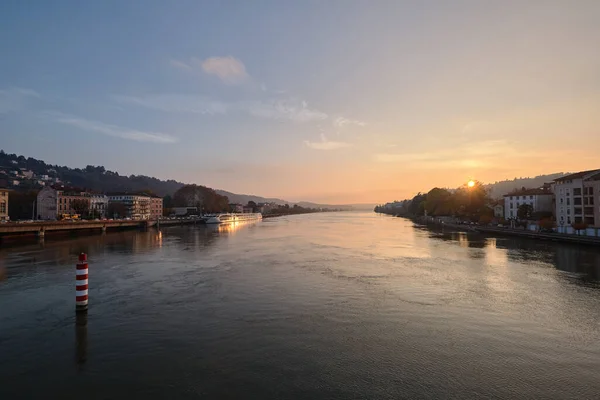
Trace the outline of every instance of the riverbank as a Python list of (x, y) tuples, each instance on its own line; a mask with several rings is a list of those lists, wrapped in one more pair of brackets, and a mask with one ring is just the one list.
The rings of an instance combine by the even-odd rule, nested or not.
[(600, 246), (600, 238), (581, 235), (575, 235), (556, 233), (530, 231), (523, 229), (515, 229), (507, 227), (502, 227), (504, 228), (477, 225), (455, 224), (431, 217), (419, 217), (415, 218), (401, 217), (410, 219), (414, 222), (421, 225), (426, 225), (430, 224), (458, 230), (465, 231), (506, 236), (514, 236), (542, 240), (566, 243), (586, 244), (589, 245)]

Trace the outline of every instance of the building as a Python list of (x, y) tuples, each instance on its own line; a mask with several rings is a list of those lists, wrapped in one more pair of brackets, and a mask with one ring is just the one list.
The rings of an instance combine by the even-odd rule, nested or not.
[(119, 204), (123, 205), (123, 215), (109, 215), (109, 217), (115, 217), (137, 219), (145, 220), (150, 219), (151, 197), (146, 194), (118, 193), (114, 193), (112, 194), (108, 194), (109, 202), (109, 206), (112, 204)]
[(499, 201), (492, 207), (494, 212), (494, 217), (499, 218), (503, 218), (505, 217), (504, 208), (504, 201)]
[(229, 209), (230, 207), (231, 212), (238, 213), (243, 213), (244, 211), (244, 207), (242, 204), (236, 203), (231, 203), (233, 204), (229, 204)]
[(90, 210), (90, 194), (82, 190), (74, 188), (55, 187), (47, 186), (38, 193), (36, 203), (37, 215), (37, 219), (48, 220), (60, 218), (65, 215), (76, 215), (87, 214)]
[(600, 226), (600, 210), (598, 210), (600, 199), (598, 196), (600, 188), (600, 169), (595, 169), (571, 174), (554, 180), (553, 189), (555, 196), (555, 209), (557, 224), (559, 226), (569, 226), (574, 223), (585, 223), (591, 226), (596, 227)]
[(32, 179), (34, 175), (34, 172), (30, 170), (24, 169), (26, 168), (21, 168), (21, 173), (24, 178), (28, 179)]
[(163, 214), (163, 198), (155, 196), (150, 197), (150, 217), (153, 221), (154, 220), (162, 218)]
[(36, 202), (37, 206), (37, 218), (44, 220), (53, 220), (57, 218), (58, 214), (58, 192), (54, 187), (47, 186), (38, 193)]
[[(587, 193), (588, 194), (587, 205), (593, 207), (594, 215), (594, 223), (591, 225), (594, 227), (600, 227), (600, 174), (595, 174), (586, 181)], [(586, 199), (584, 196), (584, 208), (586, 205)]]
[(107, 215), (109, 200), (108, 196), (101, 194), (90, 194), (90, 214), (96, 217), (105, 218)]
[(545, 189), (526, 189), (524, 188), (508, 194), (504, 196), (504, 219), (515, 219), (518, 217), (517, 213), (520, 206), (524, 204), (528, 204), (532, 206), (534, 213), (546, 212), (551, 214), (553, 211), (553, 195), (552, 191)]
[(10, 219), (8, 214), (9, 206), (9, 190), (4, 188), (0, 188), (0, 221), (7, 221)]
[(254, 208), (249, 206), (243, 206), (242, 208), (242, 212), (245, 213), (252, 213), (254, 212)]

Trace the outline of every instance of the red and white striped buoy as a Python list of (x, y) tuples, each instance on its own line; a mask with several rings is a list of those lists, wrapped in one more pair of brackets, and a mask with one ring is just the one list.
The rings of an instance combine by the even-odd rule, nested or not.
[(88, 269), (87, 256), (84, 252), (79, 255), (79, 261), (76, 267), (76, 312), (87, 311), (88, 305)]

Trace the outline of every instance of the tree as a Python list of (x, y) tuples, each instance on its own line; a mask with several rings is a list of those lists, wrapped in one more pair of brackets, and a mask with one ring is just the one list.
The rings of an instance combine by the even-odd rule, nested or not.
[(555, 223), (550, 219), (543, 219), (538, 222), (538, 224), (541, 230), (547, 231), (551, 230), (555, 227)]
[(529, 204), (523, 204), (518, 207), (517, 213), (517, 217), (522, 220), (528, 220), (532, 219), (534, 211), (533, 206)]
[(173, 203), (172, 198), (170, 195), (167, 195), (163, 197), (163, 208), (165, 209), (169, 209), (173, 207)]
[(110, 202), (108, 205), (106, 214), (108, 218), (122, 218), (126, 217), (127, 212), (127, 208), (126, 207), (123, 203), (117, 202)]
[(175, 192), (173, 196), (173, 207), (196, 207), (200, 210), (206, 212), (218, 212), (227, 211), (229, 208), (229, 202), (227, 196), (223, 196), (216, 193), (213, 189), (197, 185), (185, 185)]
[(424, 208), (427, 212), (428, 215), (435, 216), (447, 216), (453, 214), (453, 205), (452, 194), (446, 189), (434, 188), (427, 193)]
[(21, 192), (14, 191), (10, 193), (9, 197), (8, 208), (8, 212), (10, 219), (14, 221), (22, 219), (30, 219), (35, 216), (34, 202), (36, 201), (37, 197), (37, 191)]
[(87, 201), (83, 199), (76, 199), (71, 202), (71, 207), (75, 212), (75, 213), (80, 215), (83, 216), (87, 216), (89, 212), (90, 205), (89, 201)]

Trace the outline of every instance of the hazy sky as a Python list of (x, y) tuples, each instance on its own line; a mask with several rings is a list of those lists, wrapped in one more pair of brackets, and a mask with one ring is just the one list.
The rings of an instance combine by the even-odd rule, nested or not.
[(68, 166), (102, 165), (123, 174), (144, 174), (244, 193), (323, 202), (380, 202), (407, 197), (437, 185), (455, 187), (472, 178), (488, 182), (520, 176), (600, 167), (600, 1), (398, 1), (394, 0), (244, 1), (4, 1), (0, 2), (0, 149)]

